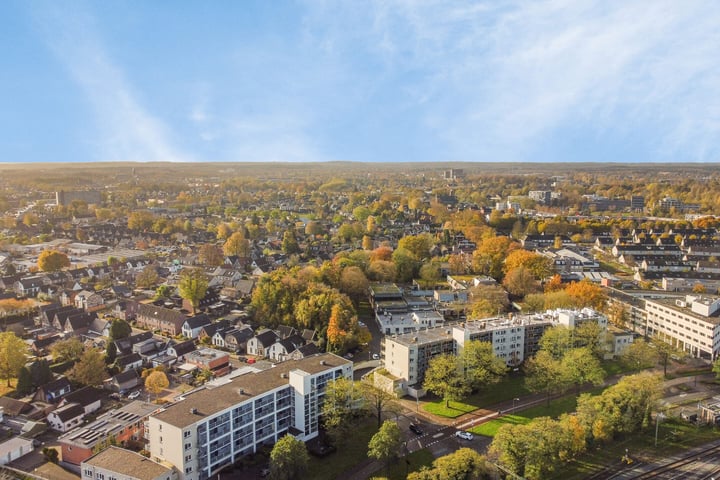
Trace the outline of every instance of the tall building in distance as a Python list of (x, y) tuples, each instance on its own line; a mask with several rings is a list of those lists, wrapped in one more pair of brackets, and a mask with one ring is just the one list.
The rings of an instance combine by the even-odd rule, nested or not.
[(61, 206), (65, 206), (69, 205), (74, 201), (80, 201), (89, 204), (100, 204), (102, 200), (101, 192), (96, 190), (74, 191), (65, 191), (61, 190), (56, 192), (56, 205)]

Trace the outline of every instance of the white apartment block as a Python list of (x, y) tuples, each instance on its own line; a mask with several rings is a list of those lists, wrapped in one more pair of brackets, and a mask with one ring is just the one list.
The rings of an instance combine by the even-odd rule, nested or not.
[(515, 367), (538, 351), (540, 339), (547, 328), (558, 325), (574, 328), (587, 321), (597, 322), (604, 331), (607, 327), (607, 317), (591, 309), (587, 308), (579, 311), (559, 310), (548, 311), (543, 314), (519, 316), (508, 318), (493, 318), (471, 321), (461, 324), (424, 330), (401, 335), (388, 336), (383, 339), (384, 367), (393, 376), (404, 380), (408, 386), (421, 385), (430, 359), (443, 353), (460, 354), (467, 340), (491, 342), (495, 356), (503, 359), (510, 367)]
[(687, 295), (684, 299), (646, 300), (645, 305), (647, 317), (647, 334), (651, 336), (665, 341), (695, 357), (710, 360), (715, 360), (720, 352), (720, 298), (694, 295)]
[(179, 480), (202, 480), (207, 479), (245, 455), (253, 453), (262, 445), (271, 445), (287, 433), (306, 441), (318, 436), (318, 419), (327, 383), (341, 377), (352, 379), (352, 362), (333, 354), (325, 353), (294, 361), (286, 361), (270, 369), (237, 377), (230, 382), (214, 388), (202, 389), (169, 406), (149, 419), (149, 449), (153, 460), (173, 464), (179, 472)]

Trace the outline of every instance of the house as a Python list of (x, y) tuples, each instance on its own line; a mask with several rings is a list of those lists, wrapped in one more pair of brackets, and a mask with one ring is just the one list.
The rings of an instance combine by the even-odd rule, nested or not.
[(72, 388), (68, 379), (64, 377), (59, 378), (39, 387), (33, 398), (34, 401), (41, 401), (49, 403), (56, 403), (65, 395), (71, 392)]
[(301, 346), (305, 344), (304, 340), (300, 335), (295, 334), (276, 342), (267, 349), (267, 357), (272, 360), (277, 361), (284, 361), (288, 359), (291, 353)]
[(225, 332), (233, 327), (232, 323), (228, 319), (224, 319), (217, 322), (206, 325), (202, 328), (198, 336), (198, 340), (203, 341), (206, 339), (212, 340), (212, 339), (217, 332)]
[(211, 322), (210, 318), (205, 314), (200, 314), (192, 317), (187, 318), (183, 324), (181, 329), (182, 331), (182, 335), (187, 338), (193, 339), (197, 338), (200, 331), (203, 327), (210, 324)]
[(184, 361), (184, 357), (189, 353), (196, 350), (195, 344), (192, 340), (188, 340), (183, 342), (175, 344), (170, 345), (167, 349), (166, 353), (171, 356), (173, 356), (179, 361)]
[(106, 382), (106, 387), (114, 391), (123, 393), (132, 389), (140, 385), (140, 378), (135, 369), (131, 369), (115, 375), (110, 380)]
[(33, 407), (27, 402), (10, 398), (6, 396), (0, 396), (0, 408), (2, 412), (6, 415), (14, 417), (27, 414), (33, 410)]
[(178, 480), (178, 472), (170, 467), (156, 462), (138, 453), (112, 445), (82, 462), (80, 470), (82, 480), (106, 479), (159, 480)]
[(321, 353), (319, 349), (316, 344), (312, 343), (308, 343), (299, 347), (288, 355), (288, 360), (299, 360)]
[(141, 368), (143, 364), (143, 360), (140, 354), (136, 352), (120, 357), (116, 358), (115, 363), (119, 369), (123, 372), (133, 369)]
[(9, 439), (1, 443), (0, 444), (0, 465), (6, 465), (15, 460), (33, 451), (33, 440), (17, 436)]
[(267, 329), (263, 329), (247, 341), (247, 354), (266, 357), (268, 348), (279, 340), (279, 336), (274, 331)]
[[(246, 326), (241, 328), (235, 328), (221, 332), (217, 332), (213, 337), (213, 345), (222, 346), (236, 353), (245, 353), (247, 341), (255, 335), (252, 328)], [(215, 338), (224, 333), (224, 337), (222, 342), (221, 342)]]
[(193, 310), (193, 306), (189, 300), (185, 299), (182, 300), (182, 308), (188, 311), (195, 311), (204, 310), (216, 303), (220, 301), (219, 290), (215, 289), (208, 288), (206, 294), (198, 303), (197, 308), (196, 306)]
[(133, 346), (138, 343), (141, 343), (145, 341), (153, 338), (152, 332), (146, 331), (121, 339), (115, 340), (115, 344), (118, 356), (127, 355), (133, 352)]
[(101, 390), (90, 386), (86, 386), (79, 389), (64, 396), (57, 406), (62, 407), (69, 404), (74, 403), (78, 404), (82, 406), (85, 414), (90, 414), (100, 409), (101, 405), (101, 400), (103, 395)]
[(35, 297), (40, 291), (43, 286), (42, 278), (38, 276), (34, 276), (32, 277), (28, 277), (22, 278), (18, 280), (13, 284), (13, 288), (16, 294), (20, 297)]
[(182, 327), (188, 317), (180, 311), (166, 308), (152, 304), (139, 304), (136, 316), (136, 324), (142, 328), (153, 330), (158, 330), (170, 336), (175, 336), (182, 333)]
[(82, 290), (75, 295), (74, 300), (74, 304), (76, 308), (82, 309), (88, 312), (98, 311), (104, 307), (104, 298), (99, 293)]
[(64, 433), (81, 424), (85, 414), (83, 406), (77, 403), (70, 403), (49, 413), (46, 418), (49, 427), (54, 430)]
[(70, 316), (66, 319), (63, 330), (65, 333), (69, 333), (75, 336), (85, 335), (89, 330), (90, 326), (97, 317), (97, 313), (93, 312), (82, 312)]

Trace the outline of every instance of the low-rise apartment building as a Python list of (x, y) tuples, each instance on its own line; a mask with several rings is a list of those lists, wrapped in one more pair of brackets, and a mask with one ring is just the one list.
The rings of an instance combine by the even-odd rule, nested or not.
[(263, 445), (271, 445), (284, 435), (290, 433), (300, 440), (307, 441), (317, 436), (319, 431), (319, 416), (327, 383), (341, 377), (352, 379), (352, 362), (330, 353), (324, 353), (298, 360), (287, 361), (267, 370), (241, 375), (222, 385), (196, 391), (149, 418), (149, 450), (154, 461), (170, 463), (177, 468), (180, 480), (200, 480), (207, 479), (243, 456), (254, 452)]
[(720, 353), (720, 298), (695, 295), (688, 295), (683, 299), (668, 299), (646, 300), (645, 305), (647, 316), (647, 334), (671, 344), (677, 348), (695, 357), (714, 361)]

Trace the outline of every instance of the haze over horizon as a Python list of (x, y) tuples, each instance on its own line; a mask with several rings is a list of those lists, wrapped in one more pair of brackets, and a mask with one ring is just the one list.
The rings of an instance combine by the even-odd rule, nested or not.
[(720, 12), (710, 1), (632, 0), (621, 2), (555, 0), (470, 2), (464, 1), (249, 1), (242, 2), (36, 1), (9, 0), (0, 5), (5, 24), (0, 34), (2, 59), (0, 125), (0, 162), (190, 161), (205, 162), (313, 162), (334, 160), (360, 162), (720, 162), (720, 61)]

